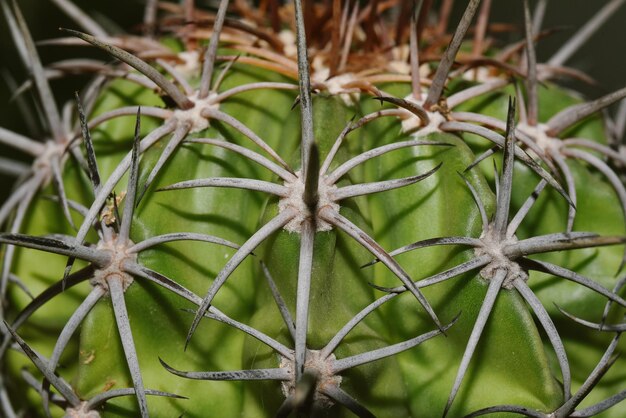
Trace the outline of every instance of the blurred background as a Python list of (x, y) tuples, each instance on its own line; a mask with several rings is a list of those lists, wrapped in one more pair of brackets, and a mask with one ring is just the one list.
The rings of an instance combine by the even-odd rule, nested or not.
[[(592, 98), (596, 97), (626, 85), (626, 5), (623, 5), (594, 37), (566, 63), (570, 66), (582, 70), (601, 83), (595, 88), (577, 83), (576, 87)], [(555, 33), (539, 42), (537, 46), (538, 62), (545, 61), (582, 25), (609, 0), (549, 0), (543, 28), (559, 28)], [(6, 24), (0, 19), (0, 90), (0, 127), (26, 134), (28, 130), (15, 102), (11, 100), (10, 85), (12, 79), (19, 84), (25, 80), (26, 76), (16, 54)], [(144, 3), (140, 0), (73, 0), (77, 4), (105, 27), (115, 32), (137, 31), (136, 23), (141, 21)], [(58, 27), (77, 27), (48, 0), (20, 0), (19, 4), (36, 41), (59, 37)], [(491, 22), (506, 22), (519, 25), (521, 31), (504, 35), (503, 41), (519, 40), (521, 36), (522, 14), (521, 0), (492, 1)], [(61, 57), (76, 57), (103, 56), (90, 47), (74, 47), (46, 46), (38, 48), (45, 64)], [(62, 102), (70, 98), (74, 90), (79, 88), (84, 80), (53, 80), (52, 85), (55, 92), (65, 92), (66, 96), (56, 96)], [(0, 203), (4, 198), (11, 186), (11, 179), (0, 174)], [(457, 0), (450, 25), (456, 25), (467, 1)], [(0, 156), (17, 158), (24, 157), (12, 154), (7, 147), (0, 146)], [(200, 2), (212, 6), (212, 2)], [(531, 7), (536, 2), (531, 0)]]

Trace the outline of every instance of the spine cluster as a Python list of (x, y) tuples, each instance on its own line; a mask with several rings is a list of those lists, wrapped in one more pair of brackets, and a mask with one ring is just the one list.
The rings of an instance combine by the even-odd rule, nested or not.
[[(534, 46), (551, 32), (541, 27), (548, 0), (514, 2), (520, 13), (517, 42), (502, 47), (492, 35), (489, 0), (466, 0), (459, 23), (447, 33), (453, 1), (277, 2), (220, 1), (217, 10), (205, 11), (193, 4), (147, 1), (141, 36), (112, 34), (68, 0), (53, 1), (81, 30), (63, 29), (53, 44), (91, 46), (102, 51), (102, 59), (70, 59), (43, 65), (17, 1), (0, 0), (4, 18), (27, 74), (13, 99), (28, 108), (27, 94), (32, 91), (45, 136), (17, 133), (0, 127), (0, 143), (28, 156), (30, 164), (0, 157), (0, 171), (15, 177), (14, 189), (0, 207), (0, 319), (0, 416), (115, 416), (247, 416), (471, 417), (506, 414), (547, 418), (623, 416), (626, 393), (625, 361), (617, 359), (624, 322), (626, 188), (622, 180), (626, 159), (619, 143), (626, 127), (626, 87), (588, 101), (556, 84), (561, 77), (588, 78), (565, 64), (569, 58), (625, 1), (611, 0), (545, 64), (538, 61)], [(49, 81), (78, 73), (90, 81), (61, 109)], [(621, 103), (614, 119), (610, 107)]]

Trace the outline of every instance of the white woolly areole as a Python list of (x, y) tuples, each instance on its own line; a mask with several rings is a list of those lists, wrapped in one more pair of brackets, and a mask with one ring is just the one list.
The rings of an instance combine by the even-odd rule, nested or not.
[(129, 240), (126, 246), (118, 245), (115, 240), (111, 241), (100, 241), (97, 246), (97, 250), (109, 252), (111, 256), (111, 260), (107, 266), (95, 270), (94, 275), (90, 282), (91, 286), (99, 286), (108, 291), (108, 280), (113, 279), (121, 280), (124, 291), (132, 284), (133, 280), (132, 276), (125, 272), (122, 265), (127, 261), (136, 262), (138, 254), (129, 252), (128, 249), (134, 244)]
[[(438, 111), (433, 112), (429, 111), (426, 111), (430, 121), (428, 125), (423, 126), (421, 119), (412, 113), (407, 111), (408, 116), (401, 121), (402, 129), (402, 133), (413, 131), (412, 137), (415, 138), (422, 137), (434, 132), (441, 132), (440, 127), (441, 124), (447, 121), (446, 117)], [(417, 104), (422, 107), (424, 100), (418, 102), (411, 94), (403, 99), (406, 101)], [(427, 97), (427, 90), (422, 90), (422, 96)]]
[[(336, 359), (335, 354), (330, 354), (325, 360), (320, 354), (320, 350), (307, 350), (306, 361), (304, 367), (305, 371), (312, 372), (317, 376), (317, 380), (314, 397), (314, 402), (317, 407), (330, 408), (335, 403), (332, 399), (322, 393), (323, 389), (328, 386), (340, 387), (342, 380), (341, 376), (333, 374), (332, 369), (332, 364)], [(281, 389), (283, 394), (286, 398), (293, 394), (296, 386), (295, 375), (295, 363), (294, 361), (281, 356), (280, 369), (286, 369), (291, 377), (289, 380), (281, 382)]]
[(66, 409), (65, 413), (64, 418), (100, 418), (100, 414), (96, 411), (88, 409), (87, 402), (82, 402), (79, 406), (75, 408), (71, 407)]
[(322, 85), (330, 94), (337, 95), (341, 98), (346, 106), (354, 106), (360, 98), (360, 93), (358, 89), (344, 88), (344, 85), (355, 81), (357, 77), (352, 73), (344, 73), (330, 78), (330, 70), (321, 56), (316, 56), (311, 64), (312, 70), (311, 79), (312, 83)]
[[(404, 75), (411, 75), (410, 54), (410, 48), (408, 44), (403, 44), (393, 47), (390, 51), (392, 59), (385, 65), (387, 69), (392, 72)], [(419, 66), (419, 74), (421, 79), (427, 79), (431, 73), (431, 68), (428, 63), (424, 63)]]
[[(410, 74), (411, 68), (410, 64), (404, 61), (391, 60), (387, 65), (388, 69), (395, 73), (406, 75)], [(421, 66), (420, 68), (420, 76), (422, 75)]]
[[(415, 138), (425, 136), (431, 133), (441, 132), (440, 125), (447, 121), (445, 116), (438, 112), (427, 112), (430, 121), (428, 125), (423, 126), (411, 135)], [(413, 115), (413, 118), (410, 119), (413, 123), (418, 122), (418, 126), (421, 126), (421, 121), (418, 117)], [(407, 120), (403, 120), (403, 128), (406, 121)]]
[[(394, 73), (404, 75), (411, 75), (411, 65), (405, 61), (393, 60), (388, 62), (386, 66), (388, 70)], [(419, 66), (419, 74), (421, 80), (426, 79), (430, 76), (431, 72), (430, 66), (427, 64), (423, 64)]]
[(496, 80), (501, 78), (499, 77), (495, 77), (491, 74), (491, 70), (486, 67), (476, 67), (478, 68), (473, 68), (467, 71), (463, 72), (462, 77), (463, 79), (476, 82), (483, 84), (489, 82)]
[(176, 56), (183, 62), (176, 64), (173, 68), (179, 73), (187, 78), (196, 77), (200, 72), (201, 67), (200, 64), (200, 56), (199, 51), (193, 50), (191, 51), (185, 51), (181, 52)]
[(514, 281), (520, 279), (526, 282), (529, 278), (527, 272), (522, 269), (518, 263), (506, 256), (503, 250), (509, 245), (516, 243), (518, 240), (515, 236), (503, 241), (494, 236), (492, 229), (489, 227), (486, 234), (481, 235), (482, 246), (475, 249), (475, 256), (480, 257), (486, 255), (490, 255), (491, 259), (488, 265), (483, 268), (480, 272), (481, 276), (487, 280), (491, 280), (495, 277), (498, 270), (505, 270), (507, 274), (503, 282), (502, 287), (506, 289), (512, 289), (514, 286)]
[[(328, 231), (332, 229), (332, 225), (320, 219), (314, 214), (310, 210), (303, 199), (305, 185), (301, 176), (301, 171), (296, 171), (296, 180), (292, 181), (286, 181), (283, 185), (289, 189), (289, 195), (280, 199), (278, 204), (280, 213), (288, 208), (296, 209), (297, 215), (285, 225), (284, 229), (290, 232), (301, 232), (302, 228), (302, 223), (307, 219), (315, 217), (316, 231)], [(328, 185), (324, 178), (320, 178), (318, 186), (318, 210), (329, 205), (334, 210), (339, 211), (340, 206), (330, 198), (330, 193), (338, 188), (334, 185)]]
[(283, 51), (284, 55), (289, 57), (293, 57), (297, 56), (297, 52), (296, 37), (294, 32), (287, 29), (283, 29), (278, 33), (278, 37), (283, 44)]
[(206, 109), (219, 109), (219, 104), (214, 102), (214, 98), (218, 94), (214, 93), (210, 93), (205, 99), (199, 99), (197, 93), (194, 96), (187, 98), (194, 103), (194, 107), (186, 110), (178, 109), (174, 111), (173, 118), (181, 122), (188, 122), (191, 127), (189, 132), (192, 133), (198, 132), (207, 129), (209, 126), (209, 120), (205, 117), (201, 115), (201, 112)]
[(562, 145), (562, 141), (558, 138), (553, 137), (548, 135), (546, 131), (550, 128), (545, 124), (537, 124), (536, 126), (532, 126), (525, 123), (518, 123), (517, 129), (535, 141), (535, 142), (545, 153), (549, 155), (551, 151), (558, 152)]

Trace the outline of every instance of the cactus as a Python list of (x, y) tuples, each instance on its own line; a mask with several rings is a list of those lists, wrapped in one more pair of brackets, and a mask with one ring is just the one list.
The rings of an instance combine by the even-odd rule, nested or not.
[[(215, 9), (203, 10), (189, 0), (180, 4), (147, 0), (140, 35), (112, 34), (68, 0), (52, 2), (77, 23), (49, 43), (102, 49), (101, 59), (73, 58), (43, 65), (17, 0), (0, 0), (4, 19), (28, 77), (20, 77), (12, 99), (42, 122), (45, 133), (22, 134), (0, 127), (0, 143), (30, 157), (30, 163), (1, 157), (0, 170), (16, 178), (12, 191), (0, 207), (0, 317), (0, 410), (3, 416), (123, 417), (265, 417), (269, 416), (450, 417), (502, 416), (557, 417), (623, 417), (626, 379), (620, 334), (626, 330), (624, 288), (626, 189), (622, 181), (626, 160), (619, 143), (626, 124), (626, 87), (591, 100), (558, 84), (563, 77), (591, 81), (583, 72), (564, 66), (570, 55), (625, 2), (610, 0), (544, 65), (536, 59), (535, 44), (551, 33), (541, 28), (547, 0), (513, 2), (521, 14), (511, 31), (516, 41), (504, 46), (490, 38), (490, 0), (463, 1), (459, 24), (447, 33), (453, 1), (327, 2), (220, 2)], [(77, 75), (88, 81), (62, 109), (49, 80)], [(607, 109), (621, 101), (614, 120)], [(34, 107), (24, 97), (34, 91)]]

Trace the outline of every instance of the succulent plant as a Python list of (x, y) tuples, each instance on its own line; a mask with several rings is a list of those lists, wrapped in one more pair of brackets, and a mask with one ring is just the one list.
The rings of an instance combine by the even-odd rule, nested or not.
[[(564, 66), (568, 59), (625, 1), (610, 0), (546, 63), (538, 63), (534, 45), (553, 33), (541, 27), (548, 0), (511, 2), (521, 13), (514, 25), (488, 25), (491, 1), (468, 0), (452, 33), (447, 32), (454, 1), (398, 1), (248, 2), (223, 0), (204, 11), (191, 0), (175, 3), (148, 0), (139, 34), (113, 34), (68, 0), (53, 0), (80, 28), (66, 30), (46, 45), (91, 46), (104, 51), (100, 58), (74, 58), (43, 64), (17, 0), (0, 0), (5, 21), (25, 70), (12, 99), (45, 128), (30, 135), (0, 128), (0, 143), (30, 157), (30, 162), (1, 157), (0, 171), (16, 178), (11, 193), (0, 207), (0, 318), (0, 409), (2, 416), (283, 417), (293, 416), (426, 417), (447, 416), (622, 417), (626, 410), (626, 364), (616, 356), (625, 348), (619, 334), (626, 330), (624, 290), (626, 191), (623, 181), (626, 158), (620, 143), (626, 123), (626, 87), (590, 100), (558, 83), (568, 77), (594, 83), (584, 72)], [(62, 109), (50, 80), (75, 76), (84, 86)], [(494, 37), (499, 29), (516, 39), (508, 45)]]

